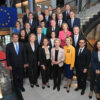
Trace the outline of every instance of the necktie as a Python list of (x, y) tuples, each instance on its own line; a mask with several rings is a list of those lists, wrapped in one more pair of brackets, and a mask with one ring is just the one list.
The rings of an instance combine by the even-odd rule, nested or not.
[(77, 36), (74, 36), (75, 48), (77, 45)]
[(73, 26), (74, 20), (72, 18), (71, 23), (72, 28)]
[(79, 55), (81, 55), (82, 51), (82, 49), (79, 49)]
[(38, 42), (40, 45), (41, 38), (39, 34), (38, 38)]
[(16, 52), (18, 56), (19, 50), (19, 48), (16, 42)]
[(59, 24), (58, 24), (60, 28), (61, 26), (61, 21), (59, 19)]

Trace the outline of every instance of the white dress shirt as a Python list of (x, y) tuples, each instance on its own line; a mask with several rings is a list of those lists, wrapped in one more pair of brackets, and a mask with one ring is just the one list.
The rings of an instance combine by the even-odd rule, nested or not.
[(19, 49), (19, 43), (17, 42), (15, 43), (14, 41), (13, 44), (16, 52), (16, 43)]

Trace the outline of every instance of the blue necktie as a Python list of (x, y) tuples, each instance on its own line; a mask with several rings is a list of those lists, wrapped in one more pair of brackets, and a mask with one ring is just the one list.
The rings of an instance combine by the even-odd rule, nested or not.
[(38, 42), (40, 45), (41, 38), (39, 34), (38, 38)]
[(19, 50), (18, 45), (16, 43), (16, 52), (18, 56)]

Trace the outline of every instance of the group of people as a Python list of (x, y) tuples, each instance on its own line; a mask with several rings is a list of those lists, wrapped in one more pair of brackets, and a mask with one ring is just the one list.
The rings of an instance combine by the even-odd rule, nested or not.
[[(86, 83), (88, 74), (88, 69), (89, 69), (91, 69), (90, 74), (90, 89), (89, 98), (92, 98), (93, 92), (95, 89), (97, 94), (97, 99), (100, 100), (100, 85), (99, 87), (100, 81), (100, 40), (97, 41), (94, 48), (92, 55), (90, 51), (87, 47), (87, 42), (83, 35), (81, 34), (80, 29), (80, 19), (75, 17), (75, 13), (71, 10), (70, 4), (66, 4), (65, 10), (66, 11), (62, 13), (60, 7), (57, 7), (57, 11), (55, 14), (53, 11), (52, 6), (49, 6), (47, 10), (46, 8), (43, 14), (40, 7), (38, 6), (35, 13), (34, 14), (27, 9), (26, 8), (26, 13), (23, 17), (23, 28), (21, 28), (21, 24), (18, 20), (15, 25), (15, 28), (13, 28), (11, 37), (12, 41), (11, 43), (7, 44), (6, 48), (6, 52), (7, 64), (10, 71), (11, 69), (13, 76), (13, 80), (14, 86), (22, 91), (25, 91), (23, 85), (24, 69), (27, 68), (30, 85), (33, 89), (34, 85), (39, 88), (38, 80), (41, 71), (42, 81), (42, 90), (46, 87), (50, 88), (49, 79), (53, 78), (54, 83), (53, 90), (58, 89), (56, 90), (60, 91), (61, 79), (61, 75), (64, 74), (64, 75), (67, 79), (67, 83), (65, 87), (67, 92), (68, 92), (69, 94), (73, 76), (73, 71), (75, 70), (76, 71), (77, 81), (78, 87), (74, 90), (77, 91), (80, 89), (82, 90), (80, 95), (84, 95), (86, 87)], [(91, 67), (89, 68), (89, 67), (91, 61)]]

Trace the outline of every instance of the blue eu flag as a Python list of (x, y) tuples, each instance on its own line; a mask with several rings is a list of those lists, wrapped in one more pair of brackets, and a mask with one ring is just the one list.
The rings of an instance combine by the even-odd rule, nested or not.
[(15, 25), (16, 20), (17, 22), (17, 9), (16, 8), (4, 7), (0, 7), (0, 28), (5, 28), (14, 27)]

